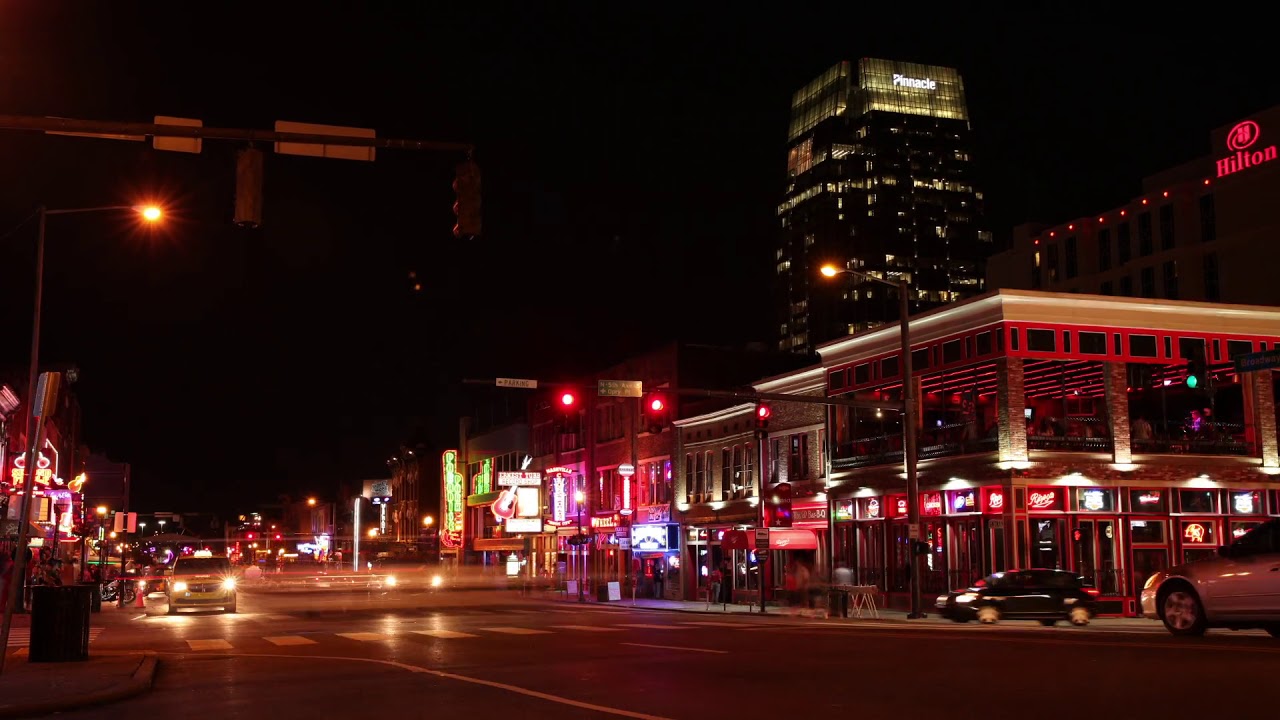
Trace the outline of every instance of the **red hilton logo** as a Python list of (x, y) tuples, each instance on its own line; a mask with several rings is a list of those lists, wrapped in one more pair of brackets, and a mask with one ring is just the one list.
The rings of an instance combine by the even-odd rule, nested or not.
[(1227, 134), (1226, 143), (1228, 150), (1235, 152), (1232, 156), (1218, 159), (1216, 163), (1218, 178), (1277, 159), (1277, 147), (1273, 145), (1259, 150), (1250, 150), (1256, 143), (1260, 135), (1260, 129), (1257, 123), (1249, 119), (1237, 124)]

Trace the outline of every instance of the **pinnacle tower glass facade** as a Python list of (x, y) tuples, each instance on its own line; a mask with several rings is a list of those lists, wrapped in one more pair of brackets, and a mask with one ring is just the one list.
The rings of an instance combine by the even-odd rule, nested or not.
[(895, 290), (845, 274), (829, 279), (818, 272), (825, 263), (893, 281), (908, 280), (913, 314), (985, 291), (985, 259), (992, 250), (991, 235), (983, 228), (983, 194), (975, 188), (970, 146), (971, 136), (963, 84), (959, 72), (950, 68), (867, 58), (835, 65), (793, 95), (789, 133), (785, 195), (777, 210), (783, 232), (775, 255), (780, 349), (806, 353), (829, 340), (897, 320), (899, 304)]

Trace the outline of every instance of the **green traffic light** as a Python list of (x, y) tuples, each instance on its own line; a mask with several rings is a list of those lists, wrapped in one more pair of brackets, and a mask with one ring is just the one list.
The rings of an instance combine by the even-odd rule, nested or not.
[(1198, 386), (1199, 382), (1197, 376), (1193, 375), (1189, 375), (1186, 379), (1186, 384), (1188, 388), (1194, 389)]

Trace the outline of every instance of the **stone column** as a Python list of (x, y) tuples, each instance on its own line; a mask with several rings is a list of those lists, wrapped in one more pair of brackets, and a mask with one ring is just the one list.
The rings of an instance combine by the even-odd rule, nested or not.
[(1273, 468), (1280, 467), (1280, 442), (1278, 442), (1276, 416), (1274, 397), (1274, 377), (1271, 369), (1243, 374), (1244, 381), (1246, 438), (1256, 443), (1254, 450), (1255, 455), (1261, 457), (1263, 467)]
[(1028, 460), (1025, 408), (1023, 362), (1020, 358), (1002, 358), (996, 362), (997, 378), (997, 393), (999, 436), (998, 445), (1000, 462), (1024, 462)]
[(1127, 383), (1127, 368), (1125, 363), (1115, 362), (1102, 362), (1109, 432), (1113, 442), (1113, 462), (1119, 464), (1128, 464), (1132, 462), (1132, 438), (1129, 413)]

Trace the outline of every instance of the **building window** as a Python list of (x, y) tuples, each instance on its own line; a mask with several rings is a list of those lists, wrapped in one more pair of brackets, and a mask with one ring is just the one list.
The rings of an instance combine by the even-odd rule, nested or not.
[(1220, 301), (1219, 273), (1218, 262), (1215, 252), (1205, 255), (1203, 268), (1204, 282), (1204, 296), (1207, 301)]
[(770, 453), (769, 462), (770, 468), (769, 472), (770, 484), (776, 484), (782, 482), (787, 478), (782, 478), (782, 464), (783, 460), (782, 445), (782, 438), (773, 438), (770, 444)]
[(1141, 274), (1141, 297), (1152, 298), (1156, 297), (1155, 278), (1154, 267), (1142, 267)]
[(1051, 284), (1058, 282), (1058, 249), (1056, 244), (1049, 246), (1048, 251), (1047, 263), (1048, 269), (1048, 282)]
[(1152, 222), (1150, 211), (1142, 213), (1139, 217), (1138, 229), (1139, 257), (1145, 257), (1153, 254), (1153, 245)]
[(1164, 297), (1168, 299), (1178, 299), (1179, 295), (1178, 280), (1176, 261), (1167, 261), (1163, 263), (1163, 273)]
[(1097, 237), (1098, 249), (1098, 267), (1099, 271), (1105, 271), (1110, 269), (1111, 265), (1111, 233), (1109, 228), (1100, 230)]
[(1109, 296), (1114, 294), (1114, 290), (1112, 281), (1106, 281), (1101, 283), (1100, 294)]
[(1065, 272), (1068, 279), (1075, 278), (1078, 273), (1078, 265), (1077, 240), (1076, 236), (1071, 236), (1066, 239), (1065, 248)]
[(1216, 213), (1214, 197), (1211, 193), (1200, 197), (1199, 202), (1200, 234), (1202, 242), (1210, 242), (1216, 239)]
[(1165, 204), (1160, 209), (1160, 238), (1162, 250), (1170, 250), (1174, 248), (1175, 244), (1174, 229), (1174, 214), (1172, 204)]
[(1133, 297), (1133, 280), (1131, 275), (1126, 275), (1120, 278), (1120, 296)]
[(740, 444), (732, 447), (732, 465), (733, 471), (732, 486), (733, 498), (739, 498), (743, 497), (746, 489), (749, 485), (750, 481), (748, 476), (744, 475), (743, 454), (743, 448)]
[(1031, 276), (1031, 285), (1032, 289), (1039, 289), (1042, 285), (1042, 279), (1040, 263), (1040, 254), (1037, 250), (1033, 255), (1032, 259)]
[(1117, 226), (1117, 249), (1118, 255), (1117, 264), (1122, 266), (1131, 260), (1131, 233), (1129, 223), (1125, 222)]
[(788, 462), (788, 482), (795, 482), (809, 479), (808, 433), (790, 435), (790, 452)]

